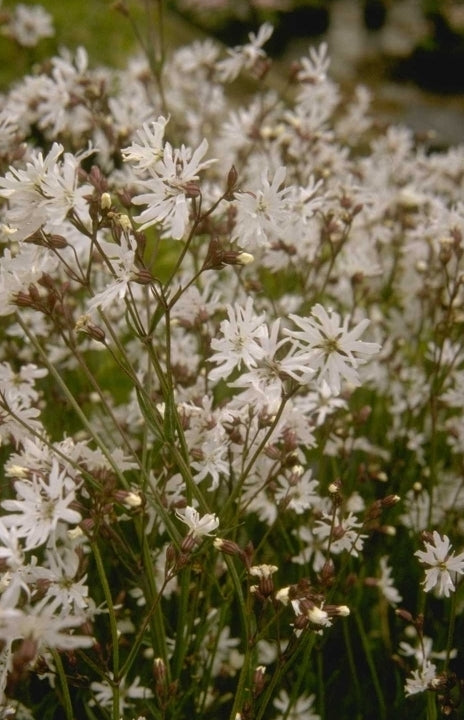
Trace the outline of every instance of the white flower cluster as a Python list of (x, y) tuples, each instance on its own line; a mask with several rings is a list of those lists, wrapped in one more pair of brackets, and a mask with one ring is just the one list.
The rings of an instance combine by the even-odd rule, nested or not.
[[(346, 618), (351, 601), (362, 603), (355, 618), (372, 624), (364, 637), (384, 638), (389, 605), (414, 602), (405, 577), (404, 553), (425, 566), (423, 589), (445, 600), (457, 590), (464, 568), (463, 555), (450, 552), (463, 544), (464, 380), (464, 203), (464, 147), (435, 152), (402, 126), (376, 127), (368, 113), (368, 92), (359, 88), (348, 103), (328, 76), (327, 47), (311, 48), (292, 71), (293, 94), (283, 99), (259, 74), (271, 28), (265, 25), (244, 45), (225, 54), (209, 40), (173, 52), (162, 67), (162, 93), (145, 59), (132, 60), (125, 70), (91, 69), (84, 49), (52, 58), (48, 66), (22, 79), (0, 98), (0, 317), (0, 436), (5, 464), (0, 523), (0, 711), (11, 709), (26, 671), (32, 667), (53, 685), (79, 667), (76, 717), (89, 705), (132, 716), (162, 717), (172, 701), (176, 716), (223, 716), (222, 687), (231, 718), (243, 710), (233, 688), (253, 688), (253, 703), (267, 697), (270, 717), (319, 717), (309, 683), (298, 698), (288, 684), (272, 698), (265, 693), (263, 665), (276, 674), (288, 665), (290, 682), (301, 680), (292, 657), (296, 644)], [(439, 674), (427, 654), (405, 684), (408, 695), (431, 688)], [(227, 88), (244, 71), (252, 71), (257, 91), (239, 100)], [(385, 518), (401, 496), (401, 512)], [(426, 530), (425, 549), (419, 550), (419, 533)], [(423, 629), (417, 618), (414, 627), (424, 641)]]

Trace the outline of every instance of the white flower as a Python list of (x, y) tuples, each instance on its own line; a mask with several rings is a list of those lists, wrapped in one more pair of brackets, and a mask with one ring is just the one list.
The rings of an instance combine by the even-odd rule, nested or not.
[(410, 677), (406, 679), (405, 689), (405, 693), (407, 697), (411, 695), (423, 692), (429, 688), (429, 684), (436, 677), (436, 666), (428, 660), (426, 660), (421, 668), (412, 672)]
[(355, 327), (349, 330), (347, 316), (342, 323), (339, 314), (331, 309), (327, 311), (322, 305), (318, 304), (313, 307), (310, 318), (305, 318), (291, 314), (290, 317), (300, 330), (285, 330), (289, 336), (299, 341), (304, 352), (311, 351), (311, 365), (319, 374), (320, 379), (326, 379), (332, 391), (337, 394), (341, 391), (341, 381), (345, 380), (355, 386), (360, 384), (357, 367), (366, 361), (366, 357), (376, 353), (380, 350), (380, 344), (362, 341), (358, 339), (370, 323), (368, 319), (361, 320)]
[(265, 23), (259, 28), (257, 33), (249, 32), (249, 43), (227, 50), (228, 57), (217, 63), (216, 67), (218, 72), (219, 77), (222, 82), (230, 82), (234, 80), (243, 69), (252, 70), (258, 61), (266, 57), (266, 53), (261, 48), (271, 36), (273, 32), (273, 28), (269, 23)]
[(90, 311), (98, 307), (104, 309), (113, 304), (115, 300), (122, 300), (125, 296), (128, 290), (129, 282), (134, 279), (137, 269), (135, 265), (135, 251), (130, 245), (128, 240), (124, 234), (121, 235), (119, 244), (108, 242), (104, 240), (100, 240), (100, 247), (105, 256), (106, 261), (111, 265), (112, 281), (107, 284), (104, 290), (96, 294), (88, 304), (87, 309)]
[(192, 461), (191, 466), (197, 473), (194, 477), (195, 482), (199, 483), (206, 477), (210, 475), (212, 479), (210, 490), (216, 489), (219, 485), (220, 475), (228, 473), (229, 469), (228, 451), (228, 447), (225, 436), (225, 431), (219, 426), (215, 426), (212, 430), (207, 433), (204, 440), (201, 445), (198, 459)]
[(277, 698), (274, 699), (274, 707), (281, 712), (276, 718), (276, 720), (320, 720), (320, 715), (314, 712), (313, 708), (315, 700), (315, 695), (303, 696), (299, 697), (293, 702), (285, 690), (281, 690)]
[[(445, 535), (441, 536), (437, 531), (433, 531), (433, 542), (425, 542), (425, 551), (419, 550), (415, 552), (415, 556), (423, 563), (430, 566), (425, 572), (425, 579), (423, 583), (425, 592), (435, 589), (439, 597), (449, 597), (450, 592), (454, 592), (456, 575), (464, 575), (464, 552), (457, 555), (450, 551), (452, 547), (449, 538)], [(454, 578), (450, 574), (454, 572)]]
[[(200, 171), (208, 167), (214, 160), (201, 161), (208, 148), (208, 142), (204, 139), (195, 151), (183, 145), (175, 150), (169, 143), (165, 144), (162, 156), (151, 170), (153, 176), (140, 182), (148, 191), (135, 196), (132, 201), (135, 205), (146, 205), (147, 207), (135, 220), (141, 223), (141, 230), (159, 223), (163, 228), (164, 235), (179, 239), (183, 237), (189, 218), (188, 196), (192, 189), (192, 183), (198, 180)], [(126, 151), (132, 151), (130, 146)], [(143, 161), (142, 157), (139, 162)]]
[(141, 142), (134, 142), (129, 146), (121, 150), (124, 161), (129, 162), (138, 171), (144, 171), (156, 168), (157, 163), (163, 158), (163, 143), (166, 124), (168, 120), (160, 115), (157, 120), (151, 123), (144, 123), (141, 129), (137, 130), (136, 137)]
[(18, 609), (0, 608), (0, 639), (8, 643), (18, 639), (24, 639), (29, 638), (37, 643), (37, 653), (46, 648), (54, 648), (64, 650), (69, 650), (80, 647), (90, 647), (94, 641), (91, 637), (80, 635), (72, 635), (68, 631), (82, 624), (85, 618), (78, 616), (74, 617), (67, 613), (63, 615), (55, 615), (46, 602), (42, 601), (31, 608)]
[(34, 47), (40, 39), (53, 36), (54, 32), (51, 15), (40, 5), (28, 6), (24, 4), (18, 4), (4, 29), (4, 33), (12, 37), (21, 45), (25, 47)]
[(235, 194), (237, 213), (236, 226), (233, 234), (242, 246), (268, 246), (271, 241), (282, 235), (290, 218), (290, 212), (285, 200), (291, 191), (290, 187), (282, 188), (286, 173), (286, 168), (281, 166), (276, 171), (270, 184), (266, 172), (261, 175), (261, 188), (254, 191), (242, 191)]
[(397, 605), (403, 599), (394, 585), (394, 582), (391, 576), (392, 570), (388, 564), (388, 560), (386, 556), (382, 556), (380, 559), (380, 565), (381, 575), (376, 584), (388, 602), (393, 606)]
[(187, 506), (181, 510), (176, 510), (176, 514), (179, 519), (188, 526), (190, 535), (197, 539), (202, 537), (209, 536), (217, 529), (219, 522), (217, 515), (213, 514), (206, 514), (201, 517), (197, 510), (191, 506)]
[(81, 206), (84, 197), (91, 189), (89, 185), (78, 186), (78, 171), (80, 160), (89, 155), (91, 151), (85, 152), (78, 157), (66, 152), (61, 160), (64, 149), (62, 145), (55, 142), (46, 156), (39, 152), (34, 152), (24, 168), (11, 167), (4, 177), (0, 177), (0, 196), (8, 199), (9, 205), (6, 218), (17, 230), (14, 236), (16, 240), (21, 240), (32, 234), (47, 222), (58, 224), (64, 221), (69, 211), (77, 204)]
[[(130, 700), (145, 699), (153, 697), (153, 693), (151, 689), (140, 685), (140, 678), (138, 675), (130, 685), (126, 685), (125, 680), (121, 680), (119, 684), (119, 714), (130, 708), (133, 703)], [(108, 682), (101, 682), (95, 681), (91, 683), (90, 687), (95, 698), (90, 700), (89, 705), (93, 706), (97, 704), (99, 706), (111, 709), (113, 704), (113, 689)]]
[(228, 320), (221, 321), (220, 330), (222, 337), (212, 339), (211, 348), (215, 351), (209, 360), (219, 365), (208, 373), (211, 380), (216, 380), (222, 377), (227, 377), (234, 368), (244, 363), (248, 368), (256, 366), (258, 360), (264, 357), (265, 351), (258, 340), (267, 334), (267, 329), (264, 322), (264, 314), (258, 316), (254, 314), (252, 297), (248, 297), (245, 308), (236, 305), (227, 307)]
[(330, 552), (334, 554), (339, 554), (346, 551), (356, 558), (362, 549), (366, 535), (360, 532), (363, 526), (357, 519), (353, 513), (349, 512), (345, 517), (337, 518), (335, 524), (331, 515), (324, 513), (322, 519), (315, 522), (314, 534), (321, 542), (330, 540)]
[(80, 513), (70, 507), (75, 498), (75, 482), (67, 476), (66, 470), (60, 471), (58, 463), (54, 458), (47, 480), (43, 475), (34, 475), (31, 481), (15, 481), (16, 499), (2, 501), (2, 507), (11, 513), (3, 518), (4, 525), (15, 528), (18, 536), (25, 539), (25, 549), (29, 550), (37, 547), (47, 542), (51, 537), (53, 541), (59, 522), (74, 524), (80, 522), (81, 518)]

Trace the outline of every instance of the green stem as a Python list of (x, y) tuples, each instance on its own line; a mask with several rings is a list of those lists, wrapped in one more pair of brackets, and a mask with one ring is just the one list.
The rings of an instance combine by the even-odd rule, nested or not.
[(162, 658), (166, 667), (166, 671), (169, 672), (168, 652), (166, 642), (166, 633), (160, 600), (162, 596), (157, 592), (156, 581), (154, 575), (154, 564), (151, 555), (146, 534), (143, 525), (141, 529), (142, 537), (142, 543), (143, 563), (144, 571), (147, 577), (147, 582), (149, 590), (150, 602), (152, 603), (156, 598), (155, 608), (151, 619), (153, 640), (153, 647), (157, 649), (157, 656)]
[(67, 399), (79, 419), (99, 448), (120, 480), (123, 487), (128, 488), (127, 482), (113, 458), (112, 454), (92, 427), (76, 399), (55, 367), (53, 363), (50, 362), (46, 353), (43, 349), (35, 336), (29, 329), (23, 321), (19, 313), (16, 313), (16, 319), (31, 343), (40, 356), (46, 367)]
[(379, 709), (379, 716), (382, 720), (386, 720), (387, 714), (385, 703), (377, 672), (371, 651), (369, 641), (366, 635), (362, 621), (359, 614), (356, 610), (353, 614), (354, 615), (364, 652), (369, 669), (373, 686), (377, 697)]
[(149, 608), (143, 621), (132, 644), (131, 649), (120, 670), (120, 677), (125, 677), (129, 671), (136, 657), (146, 629), (161, 599), (164, 589), (171, 578), (172, 577), (167, 577), (164, 582), (158, 593), (154, 598), (152, 604)]
[(362, 693), (356, 670), (356, 665), (353, 653), (352, 644), (349, 632), (349, 626), (348, 622), (343, 622), (343, 632), (345, 643), (345, 647), (347, 652), (348, 664), (350, 669), (356, 701), (356, 707), (361, 709), (362, 705)]
[[(444, 672), (448, 671), (450, 656), (453, 644), (455, 624), (457, 607), (457, 592), (453, 592), (451, 600), (451, 609), (449, 622), (448, 629), (446, 650), (446, 654), (444, 668)], [(455, 580), (456, 583), (456, 577)]]
[(110, 588), (99, 548), (97, 542), (92, 542), (91, 547), (96, 564), (97, 570), (104, 594), (108, 610), (112, 646), (113, 684), (112, 682), (113, 698), (113, 720), (120, 720), (120, 679), (124, 676), (120, 676), (119, 659), (119, 641), (116, 616)]
[(437, 720), (437, 714), (436, 697), (435, 693), (428, 690), (426, 694), (427, 697), (426, 720)]
[[(293, 637), (289, 642), (289, 646), (281, 659), (264, 691), (260, 697), (259, 706), (253, 720), (261, 720), (265, 714), (269, 704), (273, 698), (276, 687), (303, 652), (307, 660), (315, 644), (316, 636), (313, 632), (307, 630), (298, 638)], [(236, 720), (231, 716), (231, 720)], [(288, 655), (286, 659), (284, 655)]]
[(69, 688), (60, 654), (56, 649), (51, 649), (51, 654), (52, 654), (57, 674), (59, 678), (63, 696), (63, 704), (66, 720), (74, 720), (71, 698)]

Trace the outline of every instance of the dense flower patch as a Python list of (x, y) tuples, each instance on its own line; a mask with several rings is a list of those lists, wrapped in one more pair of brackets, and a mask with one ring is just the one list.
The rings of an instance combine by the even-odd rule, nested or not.
[[(265, 47), (273, 29), (266, 24), (244, 45), (225, 52), (209, 39), (167, 54), (133, 58), (123, 71), (91, 66), (85, 49), (59, 55), (17, 82), (0, 100), (1, 209), (0, 312), (1, 317), (0, 434), (3, 466), (0, 526), (0, 684), (2, 717), (173, 718), (289, 719), (459, 716), (464, 675), (457, 638), (462, 628), (464, 419), (463, 146), (436, 153), (404, 126), (384, 126), (369, 113), (369, 93), (361, 86), (347, 99), (330, 78), (326, 46), (313, 47), (289, 72), (287, 89), (275, 91)], [(244, 73), (252, 76), (245, 93), (235, 81)]]

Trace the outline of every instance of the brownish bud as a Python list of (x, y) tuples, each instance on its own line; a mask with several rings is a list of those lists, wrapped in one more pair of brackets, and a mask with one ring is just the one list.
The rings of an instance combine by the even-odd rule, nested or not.
[(149, 270), (145, 268), (143, 268), (134, 273), (131, 274), (131, 280), (139, 284), (144, 285), (150, 284), (153, 280), (153, 277)]
[(395, 610), (395, 614), (399, 617), (406, 622), (410, 623), (414, 623), (414, 619), (412, 614), (408, 611), (402, 608), (398, 608)]
[(221, 552), (228, 555), (235, 556), (242, 555), (242, 551), (238, 544), (230, 540), (225, 539), (216, 537), (218, 538), (214, 538), (213, 543), (214, 547)]
[(182, 187), (187, 198), (194, 198), (200, 196), (201, 192), (200, 188), (197, 182), (190, 182), (184, 183)]
[(259, 696), (262, 692), (264, 688), (265, 684), (265, 678), (266, 666), (258, 666), (255, 670), (253, 674), (252, 687), (253, 696), (255, 697)]
[(75, 327), (75, 332), (81, 332), (87, 335), (98, 342), (105, 343), (105, 337), (106, 339), (105, 331), (99, 326), (98, 326), (92, 322), (89, 316), (83, 314), (77, 321)]
[(395, 505), (401, 500), (400, 496), (392, 494), (391, 494), (389, 495), (388, 495), (380, 501), (381, 503), (383, 508), (387, 508), (391, 507)]
[(238, 177), (238, 172), (233, 164), (227, 176), (226, 185), (226, 191), (223, 198), (231, 202), (234, 198), (234, 192), (236, 188)]

